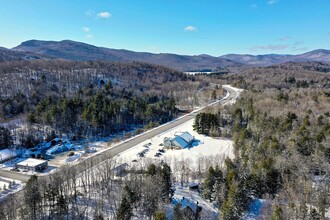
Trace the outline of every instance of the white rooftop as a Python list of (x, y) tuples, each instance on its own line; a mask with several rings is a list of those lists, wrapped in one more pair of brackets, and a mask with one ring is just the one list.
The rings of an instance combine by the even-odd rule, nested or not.
[(18, 163), (16, 164), (18, 165), (25, 166), (34, 167), (44, 163), (45, 161), (46, 163), (46, 160), (42, 160), (38, 159), (29, 158), (25, 160)]

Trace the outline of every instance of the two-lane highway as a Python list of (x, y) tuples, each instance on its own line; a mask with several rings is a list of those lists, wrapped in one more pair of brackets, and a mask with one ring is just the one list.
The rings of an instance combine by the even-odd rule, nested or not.
[[(83, 162), (72, 165), (76, 168), (78, 172), (83, 170), (85, 168), (84, 163), (91, 163), (91, 161), (95, 165), (103, 161), (108, 158), (112, 157), (121, 153), (137, 145), (142, 142), (152, 138), (166, 131), (174, 128), (194, 118), (196, 114), (200, 113), (207, 107), (213, 106), (219, 104), (224, 105), (236, 99), (239, 95), (237, 91), (229, 86), (223, 86), (224, 89), (228, 91), (227, 96), (221, 99), (193, 112), (183, 116), (163, 125), (141, 134), (128, 140), (113, 147), (107, 149), (95, 155), (84, 160)], [(31, 177), (25, 174), (9, 171), (4, 170), (0, 170), (0, 176), (18, 180), (25, 182)], [(46, 178), (46, 176), (39, 176), (39, 178)]]

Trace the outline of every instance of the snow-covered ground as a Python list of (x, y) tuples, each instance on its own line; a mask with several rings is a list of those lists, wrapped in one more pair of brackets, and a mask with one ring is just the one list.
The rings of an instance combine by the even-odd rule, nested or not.
[[(189, 188), (187, 187), (176, 186), (175, 191), (171, 205), (173, 209), (176, 204), (181, 204), (182, 208), (184, 208), (188, 206), (193, 210), (197, 210), (197, 204), (200, 208), (201, 206), (201, 211), (199, 215), (201, 219), (211, 219), (209, 220), (217, 219), (219, 214), (219, 209), (214, 207), (213, 204), (207, 201), (203, 198), (200, 195), (197, 191), (193, 190), (189, 190)], [(173, 214), (173, 210), (169, 209), (168, 208), (167, 217), (170, 218)]]
[(202, 74), (209, 74), (214, 73), (209, 71), (210, 72), (195, 71), (197, 72), (192, 71), (190, 72), (184, 72), (184, 73), (189, 75)]
[[(145, 163), (154, 162), (152, 161), (158, 162), (163, 161), (168, 163), (173, 169), (179, 161), (183, 162), (187, 162), (191, 170), (197, 170), (203, 158), (205, 162), (210, 162), (210, 165), (215, 164), (221, 164), (226, 157), (234, 158), (233, 147), (233, 143), (231, 140), (219, 139), (212, 138), (204, 135), (199, 134), (193, 130), (192, 126), (195, 120), (190, 120), (185, 123), (179, 126), (165, 132), (151, 139), (141, 143), (134, 147), (124, 152), (120, 155), (118, 159), (125, 162), (135, 161)], [(174, 137), (175, 133), (184, 132), (186, 131), (195, 137), (195, 142), (193, 143), (191, 148), (187, 148), (178, 150), (165, 150), (164, 149), (165, 153), (158, 157), (154, 156), (164, 147), (160, 146), (161, 145), (165, 137)], [(138, 154), (145, 150), (147, 150), (144, 157), (139, 157)], [(145, 146), (149, 144), (148, 148)]]
[(8, 195), (16, 192), (22, 189), (23, 188), (23, 184), (19, 181), (17, 180), (13, 180), (8, 178), (0, 177), (0, 200), (7, 196)]

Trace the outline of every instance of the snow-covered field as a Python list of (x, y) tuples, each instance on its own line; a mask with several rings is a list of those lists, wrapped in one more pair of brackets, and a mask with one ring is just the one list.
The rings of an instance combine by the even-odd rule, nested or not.
[[(188, 162), (190, 168), (196, 170), (200, 166), (203, 158), (205, 163), (210, 161), (210, 165), (217, 163), (221, 164), (226, 157), (234, 158), (233, 149), (233, 142), (230, 140), (220, 139), (216, 139), (203, 135), (196, 133), (198, 132), (193, 131), (193, 127), (192, 127), (194, 120), (191, 120), (179, 126), (165, 132), (130, 149), (124, 152), (119, 156), (118, 155), (118, 160), (124, 162), (131, 162), (136, 160), (135, 164), (140, 162), (145, 163), (154, 162), (159, 162), (163, 161), (168, 163), (172, 168), (180, 161)], [(157, 157), (155, 155), (159, 150), (163, 148), (161, 145), (165, 137), (174, 137), (175, 133), (184, 132), (186, 131), (195, 137), (195, 141), (191, 148), (187, 148), (179, 150), (166, 150), (161, 156)], [(143, 158), (137, 155), (144, 150), (148, 150)], [(146, 147), (148, 144), (151, 146)]]

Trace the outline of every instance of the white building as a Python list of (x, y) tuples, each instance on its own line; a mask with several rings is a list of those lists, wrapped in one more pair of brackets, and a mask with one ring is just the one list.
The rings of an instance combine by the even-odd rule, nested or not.
[(48, 166), (48, 162), (47, 160), (43, 160), (37, 159), (29, 158), (16, 164), (16, 166), (17, 168), (27, 170), (36, 172), (37, 171), (41, 171), (47, 168)]

